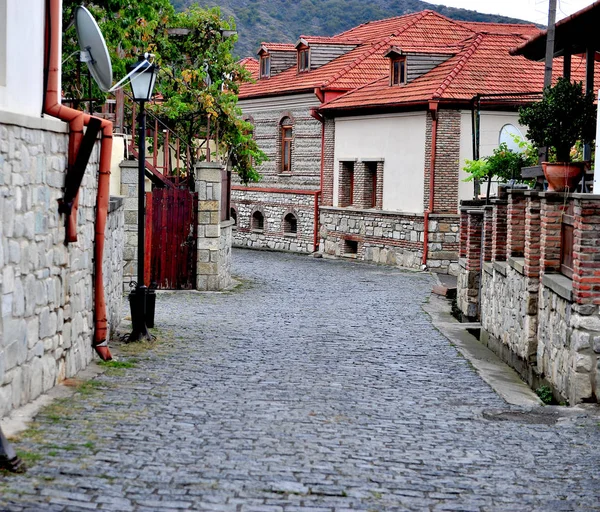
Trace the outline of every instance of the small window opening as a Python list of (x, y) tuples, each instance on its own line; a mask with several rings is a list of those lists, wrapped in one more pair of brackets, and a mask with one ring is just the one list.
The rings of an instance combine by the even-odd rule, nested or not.
[[(281, 141), (282, 157), (281, 173), (290, 173), (292, 169), (291, 165), (292, 161), (292, 149), (293, 131), (293, 127), (289, 124), (282, 124), (281, 131), (282, 143)], [(286, 118), (287, 122), (289, 120)]]
[(305, 49), (299, 50), (298, 55), (298, 71), (300, 72), (304, 72), (309, 70), (309, 49), (307, 48)]
[(295, 215), (291, 213), (290, 213), (285, 216), (284, 221), (284, 233), (287, 234), (297, 234), (297, 219)]
[(406, 69), (406, 57), (398, 57), (391, 60), (391, 85), (402, 85), (406, 84), (406, 76), (407, 78)]
[(339, 183), (339, 206), (342, 207), (351, 206), (354, 201), (354, 161), (348, 162), (340, 162)]
[(356, 255), (358, 252), (358, 242), (353, 240), (344, 240), (343, 251), (343, 255), (345, 256), (352, 255)]
[(257, 211), (253, 213), (252, 220), (252, 229), (254, 230), (263, 231), (264, 229), (264, 215), (259, 211)]
[(366, 184), (365, 205), (370, 208), (376, 208), (377, 179), (377, 162), (366, 162)]
[(260, 76), (261, 78), (270, 77), (270, 56), (268, 55), (263, 55), (260, 59)]

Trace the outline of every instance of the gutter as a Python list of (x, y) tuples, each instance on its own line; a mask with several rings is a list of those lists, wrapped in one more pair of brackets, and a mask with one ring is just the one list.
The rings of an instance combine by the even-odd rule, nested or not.
[(430, 165), (429, 196), (429, 203), (428, 208), (424, 214), (424, 230), (423, 253), (422, 265), (427, 266), (428, 250), (429, 226), (429, 217), (434, 211), (435, 176), (435, 171), (437, 147), (438, 117), (439, 100), (433, 100), (429, 102), (429, 109), (432, 115), (431, 140)]
[[(46, 0), (45, 52), (47, 69), (45, 69), (46, 81), (43, 112), (68, 123), (70, 128), (69, 137), (67, 183), (72, 179), (73, 170), (83, 139), (83, 128), (93, 119), (99, 121), (102, 132), (96, 211), (94, 255), (94, 335), (93, 346), (100, 358), (105, 361), (112, 359), (107, 340), (107, 319), (102, 267), (105, 237), (104, 236), (109, 203), (110, 172), (113, 124), (109, 121), (91, 116), (82, 112), (62, 105), (60, 101), (59, 88), (61, 21), (62, 15), (61, 0)], [(73, 202), (72, 209), (66, 220), (66, 243), (77, 241), (77, 225), (78, 193)]]

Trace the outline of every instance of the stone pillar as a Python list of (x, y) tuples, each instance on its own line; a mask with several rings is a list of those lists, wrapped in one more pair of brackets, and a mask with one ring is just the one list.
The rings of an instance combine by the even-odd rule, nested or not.
[(470, 321), (476, 320), (479, 316), (479, 302), (481, 275), (481, 271), (482, 229), (484, 212), (481, 210), (469, 210), (467, 213), (467, 222), (466, 259), (465, 268), (462, 274), (459, 278), (459, 293), (461, 297), (459, 301), (459, 308), (466, 319)]
[(217, 291), (225, 289), (231, 285), (231, 255), (233, 220), (221, 221), (221, 187), (223, 166), (219, 163), (202, 162), (195, 167), (195, 188), (198, 193), (198, 216), (197, 265), (196, 288), (202, 291)]
[(362, 162), (356, 162), (354, 168), (354, 185), (352, 205), (355, 207), (360, 209), (371, 208), (372, 206), (373, 181), (366, 163), (361, 161)]
[(507, 229), (507, 210), (508, 202), (501, 200), (495, 200), (491, 202), (494, 204), (492, 227), (492, 261), (497, 261), (499, 262), (506, 261)]
[(507, 212), (507, 223), (510, 228), (507, 235), (507, 258), (514, 257), (523, 257), (524, 253), (525, 235), (525, 210), (526, 202), (524, 190), (509, 190), (508, 193), (509, 198)]
[(125, 234), (123, 258), (123, 291), (128, 294), (130, 290), (130, 283), (137, 280), (137, 261), (138, 217), (138, 160), (123, 160), (120, 165), (121, 173), (121, 196), (124, 196), (124, 228)]

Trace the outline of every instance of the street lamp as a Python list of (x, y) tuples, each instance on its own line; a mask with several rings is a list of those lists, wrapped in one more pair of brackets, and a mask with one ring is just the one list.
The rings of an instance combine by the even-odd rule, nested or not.
[(131, 308), (132, 326), (132, 331), (128, 341), (135, 341), (151, 338), (147, 328), (146, 319), (146, 310), (147, 288), (144, 283), (145, 215), (145, 156), (146, 148), (145, 144), (146, 124), (145, 102), (152, 100), (152, 94), (158, 72), (158, 67), (149, 61), (146, 55), (140, 57), (138, 63), (128, 66), (128, 72), (135, 72), (131, 78), (131, 86), (134, 100), (140, 105), (138, 117), (139, 154), (138, 159), (138, 272), (136, 289), (131, 291), (129, 298)]

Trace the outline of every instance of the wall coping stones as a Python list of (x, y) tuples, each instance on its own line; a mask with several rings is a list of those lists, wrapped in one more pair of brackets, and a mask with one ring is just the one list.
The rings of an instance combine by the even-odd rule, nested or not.
[(493, 263), (491, 262), (485, 262), (484, 261), (483, 266), (484, 271), (490, 275), (493, 275)]
[(525, 259), (522, 257), (514, 257), (514, 256), (508, 258), (508, 265), (509, 265), (516, 271), (522, 275), (524, 275), (524, 263)]
[(52, 117), (34, 117), (16, 113), (0, 110), (0, 124), (18, 126), (16, 127), (47, 131), (58, 133), (68, 133), (68, 124)]
[(492, 199), (491, 201), (492, 205), (508, 205), (508, 201), (504, 199)]
[[(374, 209), (361, 209), (349, 207), (318, 206), (321, 211), (329, 211), (341, 213), (374, 214), (380, 215), (409, 217), (420, 218), (424, 218), (424, 213), (419, 213), (398, 211), (394, 211)], [(457, 214), (429, 214), (430, 219), (458, 219), (461, 217)]]
[(124, 200), (126, 199), (122, 196), (110, 196), (109, 207), (109, 208), (108, 212), (111, 213), (120, 208), (124, 205)]
[(459, 258), (458, 262), (460, 267), (466, 269), (467, 262), (466, 258)]
[(123, 159), (119, 165), (119, 166), (123, 168), (133, 168), (138, 169), (139, 165), (137, 160), (129, 160)]
[(507, 271), (507, 266), (508, 266), (506, 262), (502, 262), (497, 261), (493, 262), (493, 266), (494, 270), (498, 272), (505, 277), (506, 277)]
[(544, 274), (542, 278), (542, 284), (554, 292), (561, 297), (570, 302), (573, 302), (572, 285), (572, 280), (561, 274)]
[(220, 223), (220, 227), (222, 228), (226, 228), (230, 226), (234, 226), (235, 225), (235, 221), (231, 219), (229, 220), (221, 221)]

